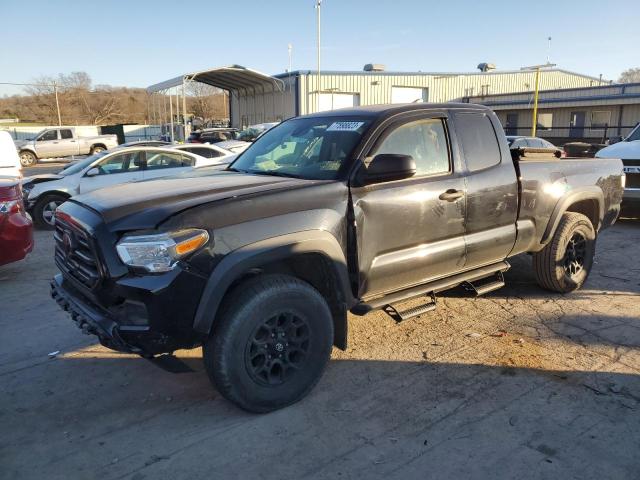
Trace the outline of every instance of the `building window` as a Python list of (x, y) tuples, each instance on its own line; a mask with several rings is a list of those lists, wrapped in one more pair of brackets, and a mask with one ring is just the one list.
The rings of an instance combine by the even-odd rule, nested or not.
[(553, 122), (553, 113), (539, 113), (537, 117), (537, 130), (551, 130)]
[(490, 86), (491, 85), (487, 84), (481, 86), (481, 96), (485, 96), (489, 94)]
[(591, 114), (591, 129), (601, 129), (606, 127), (610, 125), (611, 117), (611, 111), (593, 111)]

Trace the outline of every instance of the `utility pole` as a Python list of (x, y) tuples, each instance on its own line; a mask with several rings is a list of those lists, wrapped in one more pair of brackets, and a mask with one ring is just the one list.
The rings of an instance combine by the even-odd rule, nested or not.
[(58, 125), (60, 126), (62, 125), (61, 118), (58, 95), (57, 83), (55, 81), (53, 84), (55, 97), (56, 105), (58, 120)]
[(289, 43), (288, 46), (288, 58), (289, 62), (288, 66), (289, 80), (289, 88), (290, 92), (292, 90), (291, 83), (292, 60), (292, 48), (293, 48), (291, 43)]
[(321, 79), (321, 72), (320, 74), (321, 66), (321, 6), (322, 0), (316, 0), (317, 22), (317, 91), (318, 93), (316, 99), (316, 111), (319, 111), (320, 105)]
[(550, 35), (548, 38), (548, 47), (547, 58), (546, 63), (549, 64), (550, 62), (551, 43), (552, 38)]
[(520, 70), (535, 70), (535, 82), (534, 101), (534, 105), (532, 119), (532, 123), (531, 136), (534, 137), (536, 136), (537, 128), (538, 105), (539, 89), (539, 84), (540, 70), (543, 68), (548, 68), (556, 66), (555, 64), (547, 63), (543, 65), (537, 65), (529, 67), (524, 67)]

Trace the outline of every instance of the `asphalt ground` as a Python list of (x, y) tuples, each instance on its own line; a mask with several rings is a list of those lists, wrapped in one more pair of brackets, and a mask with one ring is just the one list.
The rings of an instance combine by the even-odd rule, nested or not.
[(507, 287), (477, 299), (458, 289), (440, 297), (436, 311), (399, 324), (380, 311), (361, 317), (350, 316), (348, 351), (335, 350), (325, 376), (307, 398), (288, 408), (265, 415), (247, 414), (225, 401), (210, 384), (202, 366), (200, 349), (176, 353), (194, 371), (180, 374), (169, 373), (139, 357), (110, 351), (79, 331), (69, 317), (49, 297), (49, 280), (55, 273), (51, 231), (35, 231), (35, 251), (23, 261), (0, 268), (0, 479), (71, 479), (292, 478), (373, 479), (377, 478), (580, 479), (633, 479), (640, 474), (640, 221), (624, 220), (600, 235), (595, 266), (583, 290), (568, 295), (550, 294), (535, 285), (529, 256), (516, 257), (506, 275)]

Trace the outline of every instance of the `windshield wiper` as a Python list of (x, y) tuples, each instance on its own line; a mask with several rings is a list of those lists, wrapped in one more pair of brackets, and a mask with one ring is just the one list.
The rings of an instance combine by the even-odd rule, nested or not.
[(267, 171), (253, 170), (249, 170), (245, 172), (248, 173), (257, 175), (274, 176), (300, 179), (301, 177), (293, 174), (284, 172), (276, 171)]
[(233, 167), (229, 167), (224, 170), (229, 171), (243, 173), (248, 173), (248, 171), (240, 169), (238, 169)]

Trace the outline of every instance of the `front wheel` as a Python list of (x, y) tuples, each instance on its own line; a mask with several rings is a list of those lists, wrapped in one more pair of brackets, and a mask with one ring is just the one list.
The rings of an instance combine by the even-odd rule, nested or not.
[(32, 152), (27, 150), (22, 150), (24, 151), (20, 151), (19, 156), (20, 162), (23, 167), (29, 167), (33, 166), (37, 164), (37, 159), (36, 155)]
[(318, 291), (308, 284), (296, 278), (284, 275), (262, 275), (254, 278), (240, 285), (225, 299), (211, 336), (203, 347), (203, 357), (207, 373), (213, 383), (224, 397), (247, 411), (262, 413), (281, 408), (294, 403), (303, 398), (318, 383), (330, 357), (333, 341), (333, 321), (328, 305)]
[(63, 203), (67, 200), (67, 197), (59, 194), (46, 194), (37, 201), (33, 209), (35, 223), (40, 227), (46, 229), (53, 229), (55, 225), (54, 222), (54, 218), (55, 210)]
[(562, 218), (551, 241), (539, 252), (534, 253), (533, 258), (534, 273), (538, 284), (545, 289), (562, 293), (567, 293), (579, 289), (585, 282), (590, 272), (593, 262), (595, 252), (596, 236), (594, 228), (590, 220), (584, 215), (573, 212), (566, 212)]

